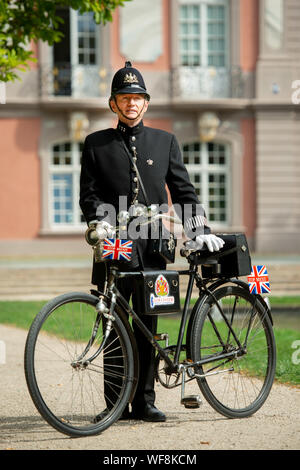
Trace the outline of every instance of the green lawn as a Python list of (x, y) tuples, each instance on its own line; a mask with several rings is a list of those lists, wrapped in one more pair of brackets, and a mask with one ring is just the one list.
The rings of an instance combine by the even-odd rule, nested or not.
[[(293, 385), (300, 385), (300, 363), (298, 364), (293, 363), (293, 353), (295, 357), (295, 342), (300, 340), (300, 331), (286, 328), (274, 328), (275, 339), (276, 341), (277, 355), (276, 380), (281, 383), (287, 383)], [(159, 318), (159, 332), (161, 333), (168, 332), (170, 337), (170, 344), (176, 344), (179, 326), (179, 320), (178, 320), (165, 316)], [(249, 365), (252, 368), (257, 367), (254, 363)], [(300, 359), (300, 352), (298, 356)]]
[[(295, 385), (300, 385), (300, 364), (296, 364), (295, 358), (300, 357), (300, 354), (296, 355), (295, 342), (300, 340), (300, 331), (281, 327), (274, 330), (275, 334), (277, 349), (277, 361), (276, 380), (282, 383), (287, 383)], [(45, 302), (41, 301), (0, 301), (0, 323), (5, 324), (11, 324), (21, 328), (28, 329), (34, 318)], [(168, 316), (159, 317), (158, 327), (159, 333), (168, 332), (170, 337), (170, 344), (176, 344), (180, 319)], [(277, 305), (291, 305), (291, 302), (296, 302), (298, 298), (294, 297), (292, 298), (277, 298)], [(274, 299), (271, 299), (271, 305), (274, 305)], [(0, 339), (5, 340), (5, 338)]]

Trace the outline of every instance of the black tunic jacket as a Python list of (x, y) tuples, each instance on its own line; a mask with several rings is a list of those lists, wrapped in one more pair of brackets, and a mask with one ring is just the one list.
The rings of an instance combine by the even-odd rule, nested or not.
[[(203, 208), (200, 204), (183, 162), (179, 146), (175, 136), (165, 131), (143, 126), (143, 121), (132, 129), (119, 121), (117, 129), (107, 129), (90, 134), (85, 140), (82, 157), (82, 163), (80, 183), (80, 206), (87, 222), (95, 219), (100, 220), (104, 218), (103, 204), (112, 204), (118, 214), (119, 196), (127, 196), (127, 210), (135, 195), (134, 190), (138, 187), (135, 179), (136, 175), (124, 146), (124, 141), (130, 151), (132, 146), (136, 147), (137, 157), (137, 166), (149, 200), (151, 204), (167, 205), (168, 201), (166, 186), (168, 186), (174, 206), (178, 205), (181, 209), (178, 214), (184, 223), (186, 235), (192, 238), (196, 229), (202, 227), (205, 215)], [(138, 194), (139, 203), (146, 204), (141, 189)], [(204, 227), (205, 233), (209, 232), (208, 227)], [(110, 220), (113, 226), (116, 220)]]
[[(128, 209), (134, 198), (137, 187), (136, 176), (124, 144), (131, 152), (133, 145), (136, 149), (137, 157), (136, 164), (142, 180), (148, 200), (151, 204), (164, 205), (167, 212), (168, 195), (166, 189), (166, 184), (169, 189), (174, 207), (179, 206), (177, 213), (183, 222), (186, 236), (193, 239), (196, 231), (201, 233), (210, 231), (208, 227), (203, 225), (205, 214), (201, 206), (182, 160), (180, 149), (175, 136), (167, 132), (161, 130), (145, 127), (142, 122), (138, 125), (131, 128), (119, 121), (117, 129), (109, 129), (96, 132), (87, 136), (83, 148), (80, 184), (80, 206), (87, 223), (93, 220), (100, 220), (104, 218), (112, 224), (116, 226), (116, 218), (107, 217), (106, 207), (111, 204), (115, 209), (114, 217), (122, 210)], [(144, 269), (165, 269), (165, 262), (160, 258), (149, 254), (148, 241), (144, 239), (139, 239), (135, 242), (131, 262), (126, 264), (121, 270)], [(97, 263), (93, 262), (92, 283), (97, 285), (102, 290), (106, 272), (105, 263)], [(138, 203), (147, 205), (140, 189), (138, 193)], [(119, 207), (120, 196), (126, 199), (126, 206)]]

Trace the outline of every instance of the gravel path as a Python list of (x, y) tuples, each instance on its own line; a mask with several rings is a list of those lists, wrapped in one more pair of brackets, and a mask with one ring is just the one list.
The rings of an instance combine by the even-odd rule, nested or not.
[[(199, 410), (189, 410), (180, 405), (180, 389), (167, 390), (157, 385), (157, 406), (167, 414), (166, 423), (148, 423), (136, 421), (120, 421), (116, 423), (99, 436), (88, 438), (72, 439), (54, 430), (40, 417), (31, 401), (26, 385), (23, 369), (23, 354), (27, 332), (8, 326), (0, 325), (0, 341), (5, 343), (6, 349), (5, 363), (0, 364), (0, 388), (1, 404), (0, 427), (0, 449), (31, 450), (98, 450), (102, 449), (151, 450), (193, 450), (197, 449), (232, 450), (261, 449), (300, 450), (300, 389), (275, 384), (266, 403), (253, 417), (242, 420), (229, 420), (216, 413), (205, 401)], [(193, 382), (187, 385), (187, 393), (197, 393), (197, 386)]]

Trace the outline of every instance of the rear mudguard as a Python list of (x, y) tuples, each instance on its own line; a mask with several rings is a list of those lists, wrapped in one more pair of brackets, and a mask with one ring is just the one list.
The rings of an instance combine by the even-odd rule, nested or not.
[[(190, 346), (191, 334), (194, 322), (196, 317), (202, 306), (206, 301), (210, 294), (205, 294), (198, 298), (191, 312), (187, 328), (186, 339), (187, 358), (191, 359)], [(208, 287), (208, 291), (212, 292), (223, 285), (227, 284), (230, 282), (239, 286), (249, 291), (249, 287), (247, 283), (243, 281), (236, 278), (226, 279), (227, 280), (221, 279), (216, 281)], [(273, 326), (273, 321), (270, 309), (268, 305), (260, 294), (255, 294), (257, 300), (261, 303), (267, 314), (270, 320)]]

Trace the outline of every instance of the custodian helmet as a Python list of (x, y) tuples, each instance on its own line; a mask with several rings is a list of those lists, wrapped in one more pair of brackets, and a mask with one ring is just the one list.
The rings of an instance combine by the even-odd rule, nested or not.
[(127, 61), (129, 62), (125, 62), (125, 66), (117, 71), (114, 76), (112, 81), (110, 102), (116, 94), (144, 94), (146, 99), (149, 101), (150, 100), (150, 96), (147, 92), (144, 80), (141, 74), (137, 69), (133, 68), (131, 62)]

